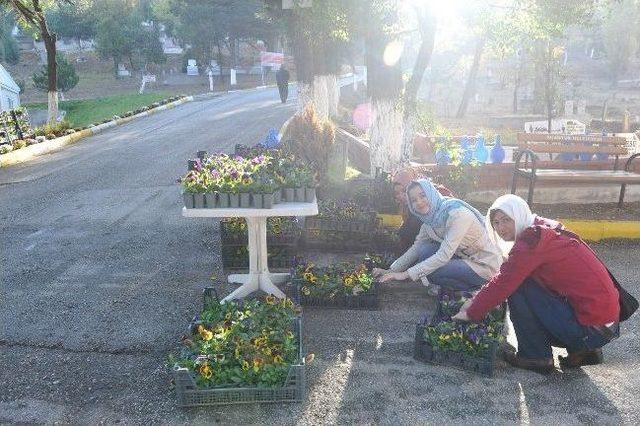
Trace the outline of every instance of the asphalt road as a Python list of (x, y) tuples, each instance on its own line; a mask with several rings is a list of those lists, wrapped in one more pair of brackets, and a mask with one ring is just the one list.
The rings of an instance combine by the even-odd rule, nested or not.
[[(200, 304), (200, 292), (211, 274), (220, 274), (218, 229), (214, 220), (182, 218), (180, 192), (175, 180), (186, 168), (186, 159), (199, 149), (230, 151), (236, 143), (254, 143), (264, 137), (270, 127), (279, 127), (293, 111), (293, 105), (281, 106), (274, 89), (234, 94), (192, 103), (108, 131), (61, 151), (14, 168), (0, 169), (0, 258), (1, 262), (0, 357), (0, 423), (7, 423), (248, 424), (419, 424), (538, 423), (637, 424), (640, 420), (640, 380), (635, 372), (640, 368), (638, 315), (622, 326), (622, 336), (605, 348), (606, 364), (546, 377), (501, 365), (492, 380), (445, 367), (425, 365), (412, 360), (414, 325), (433, 304), (420, 285), (406, 283), (385, 285), (381, 311), (305, 311), (305, 347), (317, 357), (308, 367), (308, 400), (300, 404), (238, 406), (184, 410), (177, 408), (164, 362)], [(634, 294), (640, 294), (637, 267), (640, 262), (640, 242), (613, 242), (594, 246), (616, 275)]]

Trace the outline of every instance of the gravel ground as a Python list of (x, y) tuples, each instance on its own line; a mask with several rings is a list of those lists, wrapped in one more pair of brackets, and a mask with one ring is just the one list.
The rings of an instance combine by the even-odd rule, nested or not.
[[(178, 409), (164, 362), (166, 353), (176, 346), (180, 335), (199, 304), (199, 292), (209, 268), (192, 256), (183, 263), (193, 265), (191, 280), (184, 280), (185, 271), (165, 270), (149, 291), (122, 294), (117, 303), (105, 304), (98, 295), (93, 306), (81, 306), (95, 315), (98, 309), (103, 315), (97, 328), (87, 328), (83, 320), (56, 344), (43, 336), (56, 335), (60, 327), (73, 327), (60, 320), (52, 322), (39, 339), (25, 339), (18, 330), (15, 337), (1, 342), (2, 365), (12, 366), (0, 371), (0, 379), (4, 385), (0, 401), (0, 421), (36, 423), (141, 423), (304, 424), (362, 424), (475, 423), (510, 424), (515, 422), (613, 424), (637, 424), (640, 419), (640, 409), (634, 400), (640, 388), (639, 378), (628, 373), (639, 367), (638, 316), (623, 324), (621, 337), (605, 348), (606, 364), (547, 376), (517, 370), (500, 363), (495, 378), (485, 378), (447, 367), (425, 365), (412, 359), (414, 324), (435, 305), (421, 286), (408, 283), (394, 283), (383, 286), (381, 310), (363, 311), (305, 309), (305, 346), (316, 358), (308, 367), (308, 399), (301, 404), (228, 406), (214, 408)], [(608, 242), (594, 246), (620, 280), (635, 294), (640, 294), (640, 284), (634, 276), (635, 265), (640, 261), (640, 242)], [(184, 252), (211, 250), (217, 232), (208, 224), (201, 223), (201, 233)], [(65, 313), (72, 298), (66, 290), (66, 302), (52, 297), (47, 304), (51, 316)], [(88, 334), (89, 343), (72, 337), (82, 331)], [(329, 261), (342, 256), (319, 255)]]

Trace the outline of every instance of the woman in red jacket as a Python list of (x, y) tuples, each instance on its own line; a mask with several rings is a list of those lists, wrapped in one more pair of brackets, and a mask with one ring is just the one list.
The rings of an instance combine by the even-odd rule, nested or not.
[(567, 368), (602, 363), (601, 347), (619, 335), (619, 296), (606, 268), (589, 247), (576, 235), (564, 230), (561, 223), (533, 215), (524, 199), (510, 194), (498, 198), (490, 208), (487, 217), (487, 230), (509, 254), (498, 273), (469, 301), (464, 305), (454, 319), (465, 321), (480, 321), (492, 309), (507, 299), (511, 318), (518, 342), (518, 352), (505, 350), (505, 360), (514, 366), (544, 373), (554, 370), (552, 346), (567, 348), (569, 356), (560, 360), (561, 367)]

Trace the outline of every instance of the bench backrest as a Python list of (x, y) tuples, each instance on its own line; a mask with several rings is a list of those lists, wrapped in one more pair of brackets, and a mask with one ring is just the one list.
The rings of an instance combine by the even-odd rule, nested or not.
[(616, 155), (616, 156), (628, 154), (627, 143), (626, 138), (617, 136), (605, 136), (598, 134), (576, 135), (555, 134), (541, 133), (517, 133), (517, 146), (522, 149), (528, 149), (537, 153), (595, 153)]

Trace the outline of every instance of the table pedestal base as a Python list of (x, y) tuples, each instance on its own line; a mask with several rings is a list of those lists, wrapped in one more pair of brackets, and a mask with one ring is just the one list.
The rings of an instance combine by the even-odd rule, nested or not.
[(270, 273), (268, 269), (266, 234), (266, 217), (247, 217), (248, 233), (249, 269), (249, 274), (230, 274), (227, 280), (231, 283), (239, 283), (243, 285), (234, 291), (222, 300), (223, 303), (233, 299), (242, 298), (255, 291), (260, 290), (274, 295), (284, 299), (285, 295), (274, 283), (285, 283), (289, 276), (289, 273)]

